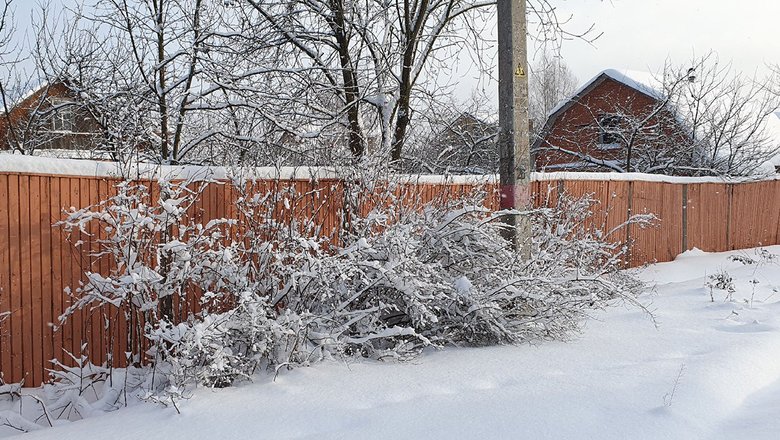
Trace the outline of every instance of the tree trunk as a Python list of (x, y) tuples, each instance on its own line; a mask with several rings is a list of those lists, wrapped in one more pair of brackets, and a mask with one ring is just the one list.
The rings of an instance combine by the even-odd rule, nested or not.
[(357, 160), (361, 159), (365, 152), (365, 141), (360, 124), (360, 109), (359, 104), (360, 92), (356, 74), (349, 51), (350, 38), (346, 33), (344, 9), (342, 0), (331, 0), (330, 5), (333, 15), (328, 21), (333, 31), (337, 44), (343, 83), (344, 98), (347, 109), (348, 127), (349, 131), (348, 138), (348, 144), (353, 157)]

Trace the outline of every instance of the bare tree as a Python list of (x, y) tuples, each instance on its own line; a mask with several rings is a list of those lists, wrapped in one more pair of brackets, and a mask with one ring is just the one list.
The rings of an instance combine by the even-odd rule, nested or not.
[[(292, 101), (308, 113), (319, 135), (328, 132), (333, 126), (342, 128), (351, 155), (359, 160), (372, 145), (376, 150), (389, 152), (393, 161), (400, 160), (409, 129), (416, 97), (435, 94), (437, 85), (430, 69), (448, 69), (442, 58), (457, 52), (467, 45), (491, 14), (492, 0), (473, 0), (367, 1), (352, 3), (341, 0), (322, 1), (304, 0), (269, 1), (247, 0), (254, 11), (247, 17), (256, 32), (255, 47), (276, 54), (267, 69), (290, 74), (292, 65), (303, 88), (305, 99), (280, 96), (287, 101)], [(312, 100), (310, 94), (318, 95), (320, 100)], [(323, 98), (329, 98), (326, 105), (322, 105)]]
[[(7, 89), (10, 81), (13, 75), (14, 68), (16, 63), (10, 59), (13, 55), (14, 51), (11, 46), (14, 32), (13, 23), (13, 12), (11, 9), (11, 0), (4, 0), (0, 7), (0, 61), (0, 67), (2, 70), (2, 77), (0, 77), (0, 99), (2, 103), (3, 116), (0, 128), (3, 131), (4, 137), (8, 138), (8, 132), (10, 127), (13, 122), (10, 117), (10, 108), (13, 104), (12, 98), (10, 97)], [(5, 138), (4, 143), (8, 141)]]
[(681, 89), (674, 103), (690, 136), (687, 150), (692, 156), (694, 167), (691, 171), (696, 174), (750, 175), (780, 151), (780, 140), (774, 139), (767, 129), (768, 118), (780, 109), (780, 95), (772, 91), (772, 83), (778, 79), (771, 76), (764, 78), (756, 76), (749, 77), (733, 72), (731, 64), (721, 65), (713, 53), (696, 61), (689, 73), (689, 81)]
[[(326, 1), (312, 0), (277, 1), (247, 0), (253, 8), (248, 27), (256, 30), (255, 48), (262, 47), (278, 55), (267, 68), (296, 78), (296, 84), (309, 84), (304, 89), (306, 98), (281, 96), (307, 112), (318, 127), (341, 127), (353, 158), (358, 159), (368, 152), (386, 155), (395, 163), (404, 158), (404, 149), (414, 127), (413, 120), (417, 115), (423, 120), (429, 118), (423, 113), (437, 106), (435, 101), (446, 102), (447, 80), (454, 68), (452, 60), (467, 51), (481, 65), (489, 67), (485, 59), (486, 29), (494, 18), (494, 0), (402, 0), (384, 1), (370, 0), (354, 3), (337, 0)], [(529, 7), (541, 40), (575, 36), (563, 28), (552, 6), (546, 1), (531, 1)], [(326, 107), (319, 100), (310, 102), (310, 94), (331, 97)], [(295, 65), (295, 72), (278, 67)], [(319, 128), (314, 132), (320, 136), (324, 131)]]
[(221, 3), (204, 0), (100, 0), (92, 6), (69, 10), (65, 26), (58, 28), (49, 20), (45, 21), (39, 32), (36, 56), (46, 77), (67, 84), (79, 108), (87, 112), (99, 124), (103, 146), (120, 158), (134, 155), (149, 160), (166, 163), (219, 161), (220, 147), (238, 139), (246, 139), (245, 126), (252, 126), (251, 118), (240, 115), (230, 103), (235, 97), (233, 88), (220, 82), (216, 76), (230, 59), (220, 48), (224, 41), (220, 27), (226, 18)]
[(3, 0), (0, 4), (0, 101), (2, 113), (0, 120), (0, 149), (9, 149), (21, 153), (30, 153), (38, 146), (45, 143), (48, 137), (43, 134), (50, 124), (46, 107), (46, 84), (42, 85), (36, 75), (26, 70), (24, 65), (29, 61), (25, 53), (25, 48), (16, 34), (13, 0)]
[(571, 97), (577, 87), (578, 81), (566, 64), (561, 58), (546, 51), (541, 54), (531, 71), (529, 77), (529, 118), (532, 124), (531, 140), (535, 139), (544, 125), (548, 115), (560, 102)]
[[(355, 162), (369, 153), (396, 163), (404, 157), (405, 144), (426, 127), (427, 112), (447, 102), (456, 82), (450, 79), (458, 56), (469, 56), (489, 71), (489, 58), (483, 58), (490, 43), (485, 36), (494, 16), (494, 0), (408, 0), (347, 2), (343, 0), (97, 0), (94, 4), (68, 9), (64, 26), (51, 19), (41, 19), (34, 53), (43, 82), (67, 84), (72, 99), (67, 104), (88, 115), (98, 127), (98, 146), (120, 160), (132, 156), (164, 163), (247, 163), (330, 164)], [(567, 32), (549, 2), (533, 0), (529, 8), (541, 39), (581, 36)]]
[(419, 128), (407, 141), (406, 153), (402, 157), (404, 171), (413, 173), (452, 174), (492, 174), (497, 172), (499, 157), (496, 143), (498, 132), (498, 126), (495, 120), (495, 109), (491, 107), (489, 98), (483, 94), (474, 93), (466, 103), (446, 102), (438, 103), (425, 111), (418, 120), (417, 124)]

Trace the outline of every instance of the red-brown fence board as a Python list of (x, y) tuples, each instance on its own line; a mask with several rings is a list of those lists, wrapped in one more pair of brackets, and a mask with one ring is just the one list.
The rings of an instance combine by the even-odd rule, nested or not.
[(10, 335), (11, 369), (8, 374), (3, 375), (13, 381), (18, 381), (22, 379), (24, 370), (22, 355), (22, 321), (21, 304), (23, 293), (21, 279), (21, 255), (20, 218), (21, 214), (20, 205), (21, 197), (19, 191), (19, 175), (8, 175), (8, 208), (9, 230), (8, 236), (9, 250), (9, 264), (10, 290), (8, 291), (11, 316), (3, 324), (4, 330), (8, 331)]
[(682, 220), (682, 189), (681, 185), (669, 183), (632, 181), (632, 215), (652, 214), (656, 216), (656, 226), (649, 228), (636, 224), (630, 226), (631, 250), (631, 265), (640, 265), (647, 262), (662, 261), (669, 261), (682, 252), (683, 231)]
[(733, 237), (732, 242), (733, 249), (739, 249), (753, 246), (757, 243), (762, 244), (770, 244), (777, 243), (777, 225), (780, 220), (780, 205), (776, 202), (780, 196), (778, 185), (772, 181), (733, 185), (731, 219), (731, 232)]
[[(63, 277), (64, 257), (68, 254), (63, 251), (65, 238), (60, 228), (54, 227), (50, 229), (51, 233), (51, 259), (52, 263), (51, 272), (52, 276), (51, 289), (51, 308), (52, 322), (56, 323), (59, 315), (63, 309), (63, 290), (66, 285), (63, 281)], [(62, 218), (62, 195), (61, 186), (63, 179), (55, 177), (50, 179), (50, 185), (50, 212), (49, 224), (54, 224)], [(52, 350), (50, 359), (55, 358), (61, 358), (60, 348), (64, 346), (64, 331), (55, 331), (54, 326), (50, 326), (52, 333)]]
[[(10, 233), (9, 228), (9, 213), (8, 176), (0, 174), (0, 314), (11, 310), (10, 297), (11, 292), (10, 277), (10, 246), (9, 237)], [(0, 372), (5, 371), (10, 371), (12, 367), (11, 360), (11, 353), (10, 326), (0, 324)], [(4, 314), (0, 320), (8, 319)]]
[(717, 183), (703, 183), (705, 184), (687, 185), (687, 245), (688, 249), (696, 248), (709, 252), (728, 249), (728, 226), (729, 206), (728, 185)]
[[(123, 367), (130, 340), (139, 338), (137, 316), (127, 322), (124, 314), (111, 307), (76, 312), (70, 320), (55, 330), (52, 325), (73, 301), (65, 288), (76, 290), (88, 270), (107, 275), (115, 265), (110, 257), (90, 257), (106, 234), (94, 223), (85, 235), (77, 231), (69, 239), (61, 228), (52, 225), (63, 218), (63, 210), (84, 208), (116, 194), (117, 179), (23, 173), (0, 173), (0, 311), (11, 311), (11, 316), (0, 324), (0, 369), (6, 381), (25, 380), (26, 385), (35, 386), (47, 379), (46, 370), (52, 357), (71, 365), (64, 351), (78, 355), (83, 343), (88, 342), (88, 352), (94, 362), (108, 362)], [(780, 180), (734, 184), (718, 183), (667, 183), (639, 181), (554, 180), (531, 182), (531, 199), (535, 206), (556, 206), (562, 192), (576, 198), (588, 194), (597, 201), (588, 223), (607, 232), (625, 222), (629, 213), (652, 212), (660, 218), (658, 228), (622, 230), (609, 238), (617, 242), (633, 241), (629, 264), (633, 266), (655, 261), (670, 261), (681, 251), (695, 247), (708, 251), (776, 244), (780, 241)], [(255, 181), (240, 190), (227, 182), (209, 185), (191, 209), (197, 223), (230, 216), (263, 224), (269, 217), (282, 221), (296, 220), (298, 230), (303, 231), (313, 226), (322, 237), (332, 237), (335, 243), (345, 218), (345, 191), (352, 191), (350, 184), (333, 179), (276, 181), (271, 179)], [(499, 208), (498, 185), (407, 182), (394, 187), (394, 197), (405, 202), (409, 209), (419, 209), (419, 203), (452, 200), (481, 191), (486, 195), (485, 204), (490, 210)], [(235, 201), (239, 196), (271, 193), (261, 217), (247, 219), (237, 212)], [(365, 215), (374, 204), (387, 205), (392, 201), (376, 193), (360, 193), (361, 204), (355, 208)], [(197, 301), (187, 300), (176, 304), (182, 316), (200, 310)], [(150, 190), (152, 204), (160, 195), (159, 183), (152, 180), (143, 182)], [(77, 239), (83, 242), (79, 249), (72, 246)], [(238, 230), (247, 226), (238, 225), (225, 230)]]
[[(32, 226), (30, 219), (30, 204), (32, 197), (30, 193), (30, 175), (19, 176), (19, 191), (20, 195), (19, 222), (20, 253), (21, 257), (20, 263), (21, 297), (19, 302), (21, 322), (21, 337), (22, 341), (21, 346), (22, 364), (25, 372), (33, 372), (33, 353), (35, 349), (33, 345), (33, 322), (32, 315), (33, 299), (32, 276)], [(26, 383), (33, 386), (38, 386), (33, 377), (29, 377)]]

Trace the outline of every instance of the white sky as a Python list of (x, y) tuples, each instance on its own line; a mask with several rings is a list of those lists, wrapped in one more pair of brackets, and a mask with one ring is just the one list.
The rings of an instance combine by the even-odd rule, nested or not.
[(561, 16), (573, 15), (572, 27), (582, 29), (593, 23), (603, 35), (591, 46), (579, 41), (564, 42), (562, 56), (582, 82), (606, 68), (627, 68), (654, 72), (661, 69), (667, 57), (681, 64), (695, 56), (703, 55), (712, 50), (718, 54), (721, 62), (732, 61), (735, 70), (750, 74), (757, 70), (766, 73), (766, 63), (780, 63), (780, 0), (614, 0), (610, 1), (590, 0), (563, 1), (553, 0), (560, 5)]
[[(692, 59), (714, 51), (722, 64), (732, 62), (733, 71), (751, 76), (755, 73), (762, 75), (770, 73), (766, 65), (780, 63), (780, 0), (550, 0), (557, 8), (558, 17), (562, 20), (570, 20), (566, 28), (572, 32), (581, 32), (594, 25), (594, 36), (603, 33), (592, 45), (580, 40), (563, 41), (561, 52), (562, 59), (582, 84), (606, 68), (628, 69), (656, 73), (661, 72), (667, 59), (676, 65), (685, 64)], [(459, 99), (466, 100), (477, 85), (477, 73), (463, 66), (459, 70), (461, 86), (455, 91)], [(478, 85), (495, 100), (495, 81)], [(529, 56), (534, 54), (534, 45), (529, 39)], [(536, 63), (529, 59), (530, 66)]]

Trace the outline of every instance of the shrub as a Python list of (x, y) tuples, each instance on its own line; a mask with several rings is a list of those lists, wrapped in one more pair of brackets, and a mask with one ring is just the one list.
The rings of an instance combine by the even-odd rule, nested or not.
[[(205, 185), (160, 183), (160, 198), (152, 200), (146, 187), (129, 183), (119, 185), (117, 195), (93, 207), (71, 212), (63, 223), (66, 231), (87, 233), (86, 225), (96, 221), (105, 233), (98, 256), (110, 255), (117, 263), (109, 275), (87, 273), (87, 281), (74, 291), (77, 300), (61, 319), (77, 309), (106, 303), (143, 318), (145, 340), (131, 348), (140, 362), (143, 352), (178, 391), (192, 382), (221, 387), (251, 376), (257, 369), (304, 364), (332, 356), (356, 355), (377, 358), (408, 359), (428, 346), (504, 344), (569, 337), (591, 309), (603, 307), (616, 299), (631, 300), (640, 290), (642, 284), (621, 269), (627, 246), (610, 240), (616, 229), (604, 234), (590, 215), (592, 200), (561, 197), (557, 207), (521, 212), (492, 212), (482, 207), (481, 200), (463, 200), (445, 205), (417, 205), (398, 216), (397, 203), (379, 204), (365, 216), (352, 215), (340, 243), (317, 234), (316, 228), (281, 222), (275, 210), (281, 193), (286, 210), (299, 195), (291, 190), (257, 195), (243, 189), (237, 202), (237, 218), (213, 220), (204, 225), (195, 222), (189, 211)], [(502, 215), (521, 215), (533, 224), (530, 259), (522, 259), (501, 236)], [(172, 298), (185, 305), (199, 291), (202, 310), (182, 318), (180, 311), (171, 309)], [(627, 222), (646, 225), (652, 218), (638, 215)]]

